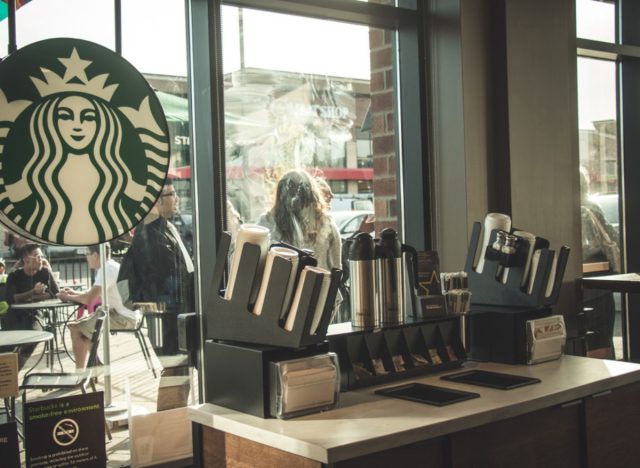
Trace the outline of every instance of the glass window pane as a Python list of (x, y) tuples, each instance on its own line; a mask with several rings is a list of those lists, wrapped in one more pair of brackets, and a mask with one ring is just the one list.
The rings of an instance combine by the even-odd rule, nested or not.
[[(185, 3), (181, 0), (169, 0), (162, 2), (162, 7), (158, 9), (158, 3), (153, 0), (123, 0), (122, 5), (122, 55), (143, 73), (156, 93), (165, 112), (170, 133), (171, 151), (171, 161), (170, 176), (180, 199), (179, 212), (174, 221), (179, 230), (183, 235), (190, 251), (192, 247), (193, 239), (191, 229), (192, 206), (191, 193), (191, 178), (189, 148), (189, 129), (186, 42), (185, 17)], [(144, 30), (145, 41), (140, 40), (140, 30)]]
[[(122, 0), (122, 55), (142, 73), (155, 91), (165, 113), (169, 130), (171, 158), (168, 180), (153, 212), (134, 231), (130, 247), (136, 273), (134, 277), (140, 284), (133, 297), (141, 309), (146, 311), (147, 332), (153, 352), (164, 369), (163, 375), (172, 375), (182, 381), (178, 388), (149, 392), (140, 395), (139, 404), (153, 410), (186, 405), (188, 396), (194, 397), (194, 387), (189, 383), (187, 368), (183, 363), (175, 367), (176, 356), (182, 355), (178, 348), (177, 314), (195, 311), (193, 260), (194, 239), (193, 232), (193, 205), (191, 197), (191, 182), (188, 98), (185, 17), (185, 2), (181, 0), (165, 0), (161, 2), (150, 0)], [(165, 312), (159, 315), (154, 310)]]
[(613, 260), (607, 256), (607, 238), (619, 245), (620, 241), (619, 228), (619, 196), (616, 106), (616, 66), (614, 62), (582, 58), (578, 58), (579, 147), (582, 209), (583, 262), (588, 263), (609, 262), (608, 269), (614, 270)]
[(614, 43), (616, 42), (615, 33), (615, 6), (613, 1), (580, 0), (576, 0), (576, 27), (577, 37), (582, 38)]
[[(225, 110), (227, 199), (239, 213), (242, 221), (265, 223), (286, 241), (316, 250), (320, 266), (341, 268), (345, 262), (333, 264), (327, 259), (340, 259), (341, 251), (330, 257), (325, 251), (327, 243), (301, 230), (290, 232), (284, 223), (305, 227), (310, 225), (307, 211), (296, 209), (295, 203), (277, 198), (277, 186), (289, 170), (303, 170), (317, 181), (326, 182), (333, 189), (333, 198), (328, 197), (324, 216), (328, 215), (339, 231), (354, 219), (347, 214), (357, 211), (376, 217), (375, 233), (388, 226), (400, 230), (396, 208), (398, 203), (396, 173), (398, 143), (395, 135), (394, 98), (393, 31), (335, 22), (232, 7), (223, 7), (223, 49), (225, 80)], [(288, 211), (293, 217), (275, 224), (275, 214), (286, 202), (291, 204)], [(358, 228), (341, 232), (342, 242)], [(340, 318), (348, 320), (348, 311)]]
[[(155, 0), (122, 0), (122, 55), (140, 71), (146, 75), (160, 75), (166, 79), (176, 77), (184, 78), (187, 74), (186, 39), (185, 2), (180, 0), (164, 0), (160, 3)], [(178, 91), (182, 94), (186, 93), (184, 84)]]
[[(161, 197), (148, 217), (131, 232), (111, 242), (113, 257), (103, 269), (96, 254), (87, 255), (83, 248), (47, 245), (39, 248), (51, 266), (53, 280), (46, 285), (54, 293), (54, 284), (84, 293), (95, 284), (99, 285), (100, 270), (106, 270), (107, 294), (110, 308), (117, 311), (110, 319), (112, 333), (100, 343), (100, 357), (109, 367), (101, 373), (98, 389), (105, 390), (110, 384), (112, 408), (126, 411), (128, 402), (136, 413), (144, 413), (146, 418), (155, 419), (169, 413), (164, 411), (196, 402), (197, 387), (184, 355), (177, 347), (177, 313), (194, 311), (192, 251), (193, 246), (188, 104), (184, 0), (165, 0), (158, 2), (143, 0), (122, 0), (122, 55), (141, 72), (156, 91), (169, 125), (171, 152), (170, 184), (166, 184)], [(114, 0), (32, 0), (17, 10), (17, 46), (22, 47), (39, 40), (55, 37), (82, 38), (115, 50)], [(67, 326), (67, 319), (71, 322), (94, 311), (95, 299), (89, 302), (83, 294), (77, 302), (88, 302), (86, 311), (75, 304), (58, 317), (60, 351), (50, 365), (56, 370), (73, 371), (76, 367), (84, 367), (82, 356), (86, 340)], [(119, 431), (108, 449), (110, 459), (129, 465), (129, 447), (140, 448), (149, 464), (159, 451), (137, 441), (157, 439), (155, 429), (148, 425), (136, 426), (137, 438), (127, 443), (128, 435)], [(13, 271), (20, 272), (18, 249), (28, 243), (26, 239), (0, 225), (0, 254), (10, 278), (3, 277), (0, 268), (0, 285), (5, 279), (14, 290)], [(7, 22), (0, 7), (0, 57), (6, 52)], [(37, 326), (35, 316), (30, 314), (29, 319), (2, 323), (3, 329)], [(37, 363), (37, 369), (44, 371), (48, 366), (46, 360), (38, 361), (39, 353), (34, 353), (22, 369), (22, 375)], [(137, 273), (127, 275), (116, 285), (119, 271), (126, 270), (125, 258), (130, 258), (128, 269)], [(187, 455), (191, 450), (190, 432), (181, 437)], [(52, 397), (39, 391), (29, 391), (29, 400)], [(180, 417), (180, 425), (191, 429), (185, 413)], [(117, 414), (112, 420), (126, 420), (127, 412)], [(110, 361), (101, 348), (108, 344)], [(142, 136), (141, 144), (154, 145)]]
[[(111, 49), (115, 49), (115, 35), (114, 4), (113, 0), (33, 0), (18, 9), (16, 13), (16, 39), (18, 48), (45, 39), (56, 37), (70, 37), (83, 39), (97, 43)], [(2, 30), (3, 24), (0, 24), (0, 35), (7, 35), (6, 30)]]

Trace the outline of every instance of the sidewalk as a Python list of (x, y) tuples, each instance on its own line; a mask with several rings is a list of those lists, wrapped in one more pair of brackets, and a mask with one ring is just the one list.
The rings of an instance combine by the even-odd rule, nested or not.
[[(128, 423), (129, 409), (133, 415), (155, 413), (156, 409), (162, 364), (151, 350), (152, 358), (158, 378), (154, 378), (151, 370), (147, 368), (140, 346), (133, 333), (117, 333), (109, 336), (111, 365), (101, 369), (96, 390), (105, 392), (105, 375), (111, 375), (111, 406), (105, 408), (113, 439), (106, 442), (108, 467), (123, 467), (130, 466), (129, 432)], [(28, 390), (27, 397), (28, 402), (76, 394), (81, 392)], [(64, 352), (64, 348), (60, 342), (60, 358), (65, 372), (72, 372), (75, 368), (74, 361)], [(35, 364), (43, 351), (43, 345), (39, 345), (19, 375), (20, 383), (25, 372)], [(197, 389), (197, 377), (194, 372), (190, 398), (195, 398), (194, 393)], [(39, 372), (48, 372), (44, 358), (35, 369)], [(22, 402), (20, 397), (16, 403), (18, 415), (22, 419)], [(65, 336), (66, 349), (72, 351), (68, 331)], [(100, 360), (105, 363), (103, 342), (100, 346)], [(53, 372), (60, 372), (59, 365), (57, 360)], [(24, 449), (21, 441), (21, 457), (24, 463)], [(3, 413), (0, 417), (0, 422), (4, 422), (6, 419)]]

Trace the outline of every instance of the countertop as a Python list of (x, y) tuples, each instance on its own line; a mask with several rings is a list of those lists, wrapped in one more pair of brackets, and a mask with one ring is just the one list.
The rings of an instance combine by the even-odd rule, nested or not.
[[(626, 362), (602, 360), (564, 355), (561, 359), (531, 366), (470, 362), (465, 363), (464, 369), (474, 368), (540, 378), (543, 382), (506, 391), (445, 381), (439, 378), (443, 375), (458, 373), (462, 369), (339, 394), (340, 402), (336, 409), (289, 420), (263, 419), (233, 410), (210, 404), (197, 405), (189, 408), (189, 416), (193, 422), (324, 463), (331, 463), (436, 437), (568, 402), (624, 385), (640, 381), (640, 365)], [(481, 397), (441, 407), (375, 395), (375, 390), (408, 382), (419, 382), (478, 393)]]

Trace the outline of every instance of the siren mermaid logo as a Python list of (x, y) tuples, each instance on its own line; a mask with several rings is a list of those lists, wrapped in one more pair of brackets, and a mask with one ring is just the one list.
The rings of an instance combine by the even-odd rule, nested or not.
[(0, 62), (0, 219), (12, 229), (31, 238), (65, 245), (87, 245), (105, 242), (125, 233), (138, 224), (151, 208), (160, 194), (169, 164), (169, 149), (167, 125), (156, 95), (143, 78), (129, 63), (108, 49), (86, 41), (71, 39), (52, 39), (27, 46)]

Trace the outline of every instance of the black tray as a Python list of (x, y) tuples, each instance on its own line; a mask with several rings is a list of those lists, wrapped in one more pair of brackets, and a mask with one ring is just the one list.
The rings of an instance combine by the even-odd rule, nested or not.
[(476, 393), (467, 392), (440, 387), (417, 383), (412, 383), (399, 386), (387, 388), (375, 391), (376, 394), (438, 406), (443, 406), (471, 399), (481, 397)]
[(482, 386), (504, 390), (508, 390), (524, 386), (541, 382), (541, 380), (536, 378), (500, 373), (481, 370), (471, 370), (464, 372), (442, 376), (441, 379), (455, 382)]

